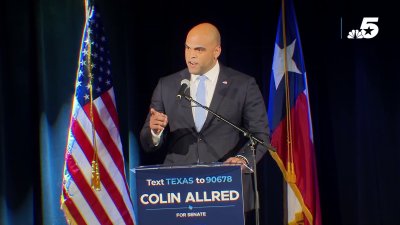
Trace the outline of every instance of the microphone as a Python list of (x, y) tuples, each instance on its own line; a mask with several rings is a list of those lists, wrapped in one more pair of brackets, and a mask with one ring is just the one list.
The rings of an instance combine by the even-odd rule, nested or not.
[(181, 99), (182, 96), (185, 96), (185, 93), (189, 87), (189, 80), (187, 79), (183, 79), (181, 82), (181, 86), (178, 93), (176, 97), (180, 99)]

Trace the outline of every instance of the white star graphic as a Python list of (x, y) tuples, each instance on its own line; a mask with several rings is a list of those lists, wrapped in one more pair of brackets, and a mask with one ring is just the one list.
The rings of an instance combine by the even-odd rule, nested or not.
[[(285, 72), (284, 63), (284, 50), (280, 48), (276, 43), (275, 45), (274, 56), (272, 68), (273, 69), (275, 84), (276, 89), (277, 89), (283, 77)], [(288, 71), (293, 72), (300, 74), (302, 74), (297, 67), (295, 62), (293, 59), (293, 55), (295, 47), (296, 39), (286, 48), (287, 52), (287, 63), (288, 63), (287, 67)]]

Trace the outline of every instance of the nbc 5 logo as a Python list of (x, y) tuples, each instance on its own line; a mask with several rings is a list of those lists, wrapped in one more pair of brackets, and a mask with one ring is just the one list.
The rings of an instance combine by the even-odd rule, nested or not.
[(350, 31), (347, 37), (349, 39), (370, 39), (375, 37), (378, 33), (379, 29), (377, 24), (378, 20), (379, 17), (364, 17), (363, 19), (359, 31), (358, 29), (354, 29)]

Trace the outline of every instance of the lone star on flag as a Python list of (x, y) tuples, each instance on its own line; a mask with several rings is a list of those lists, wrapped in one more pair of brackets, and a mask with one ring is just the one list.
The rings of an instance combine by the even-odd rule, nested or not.
[[(283, 77), (285, 72), (284, 63), (284, 49), (279, 48), (279, 45), (275, 44), (274, 54), (273, 65), (272, 65), (274, 77), (275, 84), (275, 88), (277, 89)], [(293, 59), (293, 55), (295, 47), (296, 39), (286, 48), (287, 50), (287, 63), (288, 63), (287, 67), (288, 71), (293, 72), (300, 74), (302, 74), (297, 67), (295, 62)]]

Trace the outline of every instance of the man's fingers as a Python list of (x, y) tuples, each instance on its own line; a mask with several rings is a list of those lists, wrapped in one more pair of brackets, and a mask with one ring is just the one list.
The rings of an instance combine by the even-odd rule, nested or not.
[(239, 158), (235, 157), (232, 157), (228, 158), (225, 162), (225, 163), (232, 164), (245, 164), (247, 163), (243, 160)]
[(163, 113), (157, 111), (153, 108), (151, 108), (150, 111), (151, 116), (155, 116), (153, 117), (156, 118), (159, 120), (163, 120), (163, 118), (168, 118), (166, 117), (168, 116)]
[(152, 115), (156, 115), (158, 112), (153, 108), (150, 109), (150, 114)]
[(228, 163), (233, 163), (232, 160), (234, 158), (231, 157), (229, 158), (224, 162), (226, 163), (230, 164)]
[(161, 132), (164, 128), (166, 126), (162, 126), (162, 122), (161, 124), (159, 121), (154, 123), (150, 123), (150, 129), (151, 129), (157, 134)]
[(149, 127), (153, 130), (162, 130), (165, 128), (159, 125), (154, 125)]
[(150, 129), (151, 129), (157, 134), (159, 134), (167, 125), (168, 123), (168, 119), (166, 114), (156, 111), (154, 108), (150, 108)]
[(153, 116), (167, 116), (163, 113), (159, 112), (153, 108), (150, 108), (150, 114)]
[(164, 120), (155, 120), (150, 124), (156, 126), (165, 127), (167, 124), (168, 123)]
[(242, 172), (243, 170), (244, 172), (247, 166), (245, 165), (247, 164), (244, 160), (237, 157), (231, 157), (229, 158), (223, 163), (228, 164), (240, 164)]
[(151, 119), (151, 122), (150, 123), (163, 126), (164, 127), (168, 124), (168, 120), (166, 116), (155, 115), (157, 116), (153, 116)]

